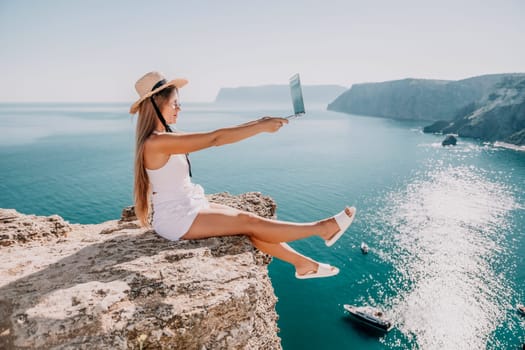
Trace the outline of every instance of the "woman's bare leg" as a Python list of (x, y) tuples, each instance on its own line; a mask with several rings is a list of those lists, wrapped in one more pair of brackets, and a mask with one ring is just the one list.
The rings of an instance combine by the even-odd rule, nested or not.
[[(212, 205), (210, 208), (201, 210), (187, 233), (181, 238), (186, 239), (200, 239), (209, 237), (233, 235), (243, 234), (257, 239), (264, 242), (273, 243), (289, 242), (317, 235), (326, 240), (330, 239), (339, 229), (335, 219), (331, 218), (315, 222), (307, 223), (293, 223), (263, 218), (254, 214), (224, 206)], [(348, 216), (352, 215), (350, 209), (346, 207), (346, 212)]]
[[(291, 264), (295, 267), (297, 274), (302, 275), (317, 272), (318, 264), (314, 260), (299, 253), (285, 243), (271, 243), (263, 241), (251, 236), (250, 239), (253, 245), (263, 252)], [(242, 214), (243, 212), (239, 210), (223, 205), (212, 203), (209, 206), (214, 209), (222, 209), (228, 212), (232, 215), (237, 214)], [(192, 239), (186, 237), (186, 234), (183, 239)]]
[(270, 243), (261, 241), (253, 237), (250, 238), (253, 245), (263, 252), (293, 265), (298, 275), (304, 275), (317, 272), (318, 263), (310, 258), (299, 253), (285, 243)]

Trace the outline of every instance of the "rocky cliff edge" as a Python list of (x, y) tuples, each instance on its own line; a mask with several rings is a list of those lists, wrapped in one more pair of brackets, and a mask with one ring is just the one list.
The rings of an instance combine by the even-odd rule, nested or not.
[[(124, 210), (121, 220), (92, 225), (70, 224), (58, 216), (43, 217), (24, 215), (10, 209), (0, 209), (0, 251), (2, 258), (0, 273), (0, 349), (264, 349), (280, 349), (275, 309), (276, 299), (267, 271), (268, 256), (254, 249), (245, 237), (239, 236), (192, 241), (171, 242), (156, 235), (153, 231), (139, 228), (131, 210)], [(259, 193), (248, 193), (236, 196), (223, 193), (210, 196), (210, 201), (221, 203), (253, 212), (265, 217), (275, 217), (275, 202)]]

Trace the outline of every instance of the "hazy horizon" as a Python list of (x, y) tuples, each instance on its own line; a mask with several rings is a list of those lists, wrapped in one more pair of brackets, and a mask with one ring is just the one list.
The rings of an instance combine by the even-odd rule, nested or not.
[(519, 45), (525, 32), (525, 2), (509, 0), (500, 2), (495, 7), (470, 0), (458, 3), (452, 1), (424, 4), (418, 1), (406, 0), (394, 3), (382, 0), (365, 3), (333, 0), (321, 3), (306, 1), (256, 1), (248, 3), (240, 1), (204, 2), (159, 1), (153, 4), (136, 1), (91, 1), (87, 3), (52, 0), (44, 2), (4, 0), (0, 4), (0, 44), (3, 49), (0, 55), (0, 102), (128, 102), (136, 100), (135, 81), (147, 71), (159, 70), (165, 73), (167, 78), (186, 77), (191, 83), (180, 92), (184, 102), (213, 102), (221, 88), (287, 84), (289, 76), (300, 72), (303, 85), (338, 85), (349, 88), (352, 84), (395, 80), (408, 78), (454, 80), (489, 74), (525, 72), (525, 46)]
[[(103, 101), (92, 100), (76, 101), (72, 100), (68, 101), (51, 100), (47, 101), (33, 101), (29, 100), (23, 101), (6, 101), (0, 100), (0, 104), (20, 104), (24, 103), (31, 104), (89, 104), (106, 104), (133, 103), (135, 100), (117, 100), (111, 101), (107, 100)], [(506, 72), (485, 74), (459, 79), (432, 79), (413, 77), (407, 77), (393, 80), (357, 82), (347, 87), (342, 85), (326, 83), (327, 84), (302, 84), (303, 88), (306, 87), (335, 86), (346, 88), (347, 90), (351, 88), (351, 86), (356, 84), (379, 83), (398, 80), (412, 79), (425, 80), (431, 80), (454, 81), (488, 75), (511, 74), (525, 74), (525, 70), (524, 72)], [(215, 103), (221, 89), (231, 89), (275, 87), (285, 87), (289, 85), (285, 84), (279, 84), (250, 85), (233, 87), (229, 86), (220, 87), (212, 100), (193, 100), (187, 101), (184, 103), (197, 104), (211, 104)]]

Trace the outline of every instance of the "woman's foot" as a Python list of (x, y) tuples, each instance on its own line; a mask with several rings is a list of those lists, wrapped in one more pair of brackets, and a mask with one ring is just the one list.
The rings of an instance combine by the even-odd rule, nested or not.
[(309, 273), (314, 273), (317, 271), (318, 267), (318, 263), (312, 260), (306, 260), (305, 262), (300, 265), (296, 265), (296, 274), (299, 275), (305, 275)]
[(295, 273), (296, 278), (301, 279), (318, 278), (336, 276), (339, 272), (339, 268), (331, 266), (327, 264), (320, 263), (313, 261), (309, 260), (309, 261), (302, 265), (296, 267), (296, 275)]
[(352, 223), (354, 219), (356, 211), (356, 207), (346, 207), (344, 210), (337, 214), (333, 217), (329, 219), (324, 220), (319, 223), (324, 229), (319, 236), (325, 240), (325, 244), (329, 247), (336, 243), (338, 239), (339, 239)]
[[(332, 217), (321, 221), (320, 223), (323, 229), (322, 230), (323, 233), (320, 236), (327, 242), (334, 238), (338, 234), (342, 228), (338, 224), (335, 218), (336, 217)], [(356, 211), (354, 207), (346, 207), (344, 211), (348, 219), (353, 219), (353, 216), (355, 216), (355, 211)], [(348, 226), (344, 229), (348, 228), (349, 224)], [(342, 213), (338, 214), (339, 215)]]

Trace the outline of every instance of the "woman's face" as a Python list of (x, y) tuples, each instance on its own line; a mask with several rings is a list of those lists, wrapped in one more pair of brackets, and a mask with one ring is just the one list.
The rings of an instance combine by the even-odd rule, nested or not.
[(177, 119), (178, 112), (180, 111), (180, 107), (179, 98), (178, 94), (176, 90), (174, 90), (169, 99), (167, 103), (163, 108), (162, 113), (168, 125), (169, 124), (175, 124)]

